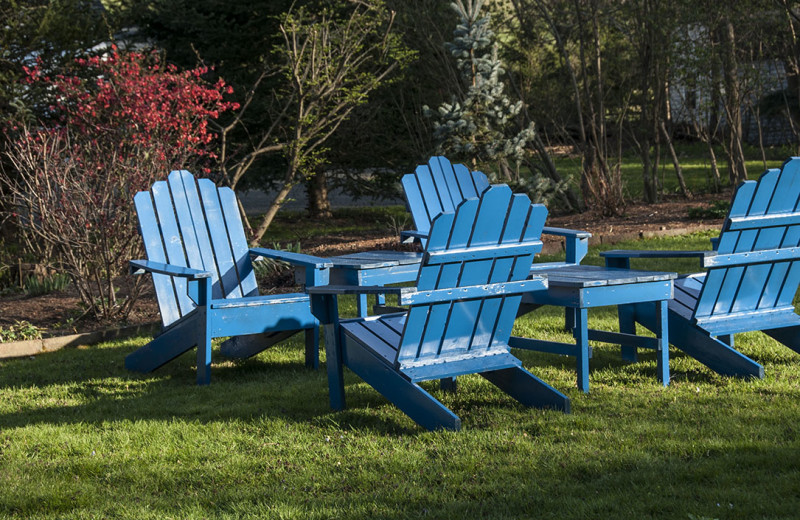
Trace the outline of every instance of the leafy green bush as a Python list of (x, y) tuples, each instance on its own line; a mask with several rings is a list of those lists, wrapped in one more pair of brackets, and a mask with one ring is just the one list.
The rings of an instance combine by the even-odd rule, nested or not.
[(7, 327), (0, 327), (0, 343), (15, 341), (19, 341), (35, 339), (41, 339), (42, 335), (42, 331), (34, 325), (26, 321), (15, 321), (15, 323)]
[(47, 294), (66, 289), (71, 284), (71, 278), (66, 273), (58, 273), (53, 275), (44, 277), (32, 276), (27, 277), (24, 282), (24, 292), (29, 296), (37, 296)]
[(709, 218), (713, 219), (726, 217), (730, 209), (730, 201), (726, 200), (719, 200), (711, 203), (710, 206), (702, 207), (696, 207), (688, 209), (688, 217), (694, 219), (702, 219)]

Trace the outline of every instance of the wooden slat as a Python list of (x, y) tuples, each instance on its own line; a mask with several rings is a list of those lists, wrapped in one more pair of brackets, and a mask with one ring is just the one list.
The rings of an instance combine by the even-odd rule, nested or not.
[[(184, 249), (188, 263), (188, 267), (201, 270), (206, 270), (200, 251), (195, 233), (184, 184), (187, 182), (183, 175), (184, 172), (172, 171), (168, 178), (168, 183), (175, 213), (177, 220)], [(194, 178), (185, 171), (189, 176), (188, 182), (193, 184)]]
[[(769, 283), (770, 293), (764, 297), (758, 308), (790, 304), (794, 299), (800, 280), (800, 261), (795, 261), (787, 266), (782, 266), (773, 273), (774, 281)], [(792, 247), (800, 244), (800, 225), (794, 225), (787, 228), (781, 247)], [(796, 179), (800, 178), (800, 160), (792, 157), (783, 164), (782, 169), (785, 175), (790, 175)], [(800, 196), (794, 206), (794, 212), (800, 212)], [(771, 297), (772, 293), (777, 293), (776, 301), (772, 302)], [(779, 285), (778, 280), (782, 280)]]
[[(455, 188), (458, 192), (461, 199), (474, 198), (478, 198), (481, 194), (485, 186), (479, 188), (476, 184), (476, 180), (483, 176), (484, 180), (486, 176), (479, 172), (470, 172), (469, 168), (462, 164), (456, 164), (452, 166), (454, 172)], [(451, 187), (450, 189), (452, 193), (455, 189)], [(488, 180), (486, 184), (488, 187)]]
[(487, 176), (483, 173), (479, 171), (472, 171), (471, 174), (473, 184), (475, 187), (477, 195), (480, 196), (490, 185)]
[[(431, 355), (437, 355), (443, 350), (449, 350), (453, 347), (452, 342), (453, 332), (448, 333), (448, 328), (457, 322), (462, 329), (467, 328), (471, 331), (474, 326), (474, 315), (465, 319), (472, 319), (465, 323), (459, 311), (455, 311), (454, 306), (462, 305), (459, 303), (445, 302), (432, 305), (422, 346), (420, 350), (420, 357)], [(443, 251), (449, 251), (453, 249), (462, 249), (468, 244), (480, 203), (477, 199), (470, 199), (461, 203), (452, 224), (448, 225), (449, 237)], [(435, 285), (435, 289), (458, 287), (462, 274), (463, 262), (454, 262), (449, 264), (442, 264)], [(422, 269), (431, 270), (436, 269), (437, 265), (429, 265), (424, 260)], [(438, 223), (440, 219), (435, 219), (432, 232), (447, 222)], [(426, 256), (432, 252), (429, 247)], [(467, 333), (462, 330), (461, 336)]]
[[(745, 271), (745, 267), (731, 267), (726, 270), (724, 283), (721, 288), (715, 305), (711, 315), (724, 315), (731, 312), (737, 296), (740, 292)], [(764, 214), (769, 210), (769, 206), (774, 197), (776, 187), (778, 179), (777, 170), (768, 172), (759, 179), (749, 208), (747, 212), (748, 216), (759, 216)], [(751, 251), (755, 248), (761, 230), (745, 230), (740, 232), (737, 243), (733, 252), (735, 253)], [(724, 254), (722, 250), (718, 253)]]
[[(167, 182), (160, 181), (153, 184), (151, 189), (160, 231), (167, 259), (166, 263), (182, 267), (189, 267), (187, 261), (182, 239), (177, 222), (171, 193)], [(195, 308), (195, 303), (188, 297), (186, 280), (175, 278), (173, 282), (181, 316), (188, 314)]]
[(203, 262), (203, 269), (212, 273), (212, 298), (220, 299), (224, 297), (220, 285), (220, 277), (209, 235), (208, 229), (205, 223), (206, 218), (203, 209), (202, 203), (195, 179), (189, 172), (183, 171), (178, 172), (182, 179), (191, 218), (192, 225), (194, 229), (194, 233)]
[[(695, 317), (710, 316), (715, 307), (727, 273), (728, 269), (711, 269), (707, 274), (703, 289), (695, 311)], [(751, 205), (752, 199), (755, 193), (757, 183), (753, 181), (745, 181), (737, 187), (732, 202), (729, 216), (741, 216), (746, 215)], [(723, 254), (736, 252), (736, 246), (741, 232), (721, 233), (717, 246), (718, 253)]]
[(441, 213), (443, 209), (440, 202), (436, 188), (433, 182), (433, 178), (428, 165), (419, 165), (415, 173), (422, 197), (426, 213), (426, 220), (430, 223), (435, 217)]
[(536, 240), (525, 243), (516, 243), (503, 248), (497, 248), (497, 244), (469, 247), (451, 248), (445, 251), (436, 251), (426, 253), (426, 265), (454, 263), (472, 262), (484, 260), (496, 260), (502, 258), (509, 258), (512, 263), (513, 258), (519, 256), (531, 256), (540, 251), (542, 246), (540, 241)]
[(746, 217), (736, 217), (726, 220), (727, 230), (738, 231), (752, 229), (762, 229), (772, 227), (786, 227), (794, 225), (800, 225), (800, 213), (792, 212), (779, 214), (767, 214), (762, 216)]
[(382, 357), (389, 364), (394, 365), (397, 355), (396, 348), (382, 337), (375, 332), (374, 327), (377, 320), (371, 319), (377, 317), (371, 317), (360, 320), (346, 321), (341, 322), (341, 326), (345, 334), (349, 335)]
[[(528, 197), (516, 194), (512, 198), (500, 241), (501, 245), (514, 247), (518, 243), (540, 243), (539, 239), (542, 227), (547, 215), (547, 209), (541, 205), (531, 205)], [(476, 341), (483, 342), (487, 345), (502, 345), (507, 344), (522, 296), (518, 294), (499, 298), (494, 298), (485, 302), (482, 312), (484, 318), (476, 331)], [(517, 281), (527, 278), (533, 259), (533, 254), (521, 254), (510, 261), (503, 259), (496, 261), (489, 280), (495, 283), (503, 281)], [(482, 323), (488, 323), (488, 316), (493, 316), (495, 323), (490, 335), (478, 338), (478, 330), (488, 331), (488, 327)], [(532, 218), (540, 222), (531, 222)]]
[[(454, 225), (454, 235), (458, 233), (467, 240), (451, 245), (450, 250), (467, 246), (471, 249), (481, 249), (492, 246), (498, 251), (502, 250), (497, 246), (502, 235), (502, 226), (507, 216), (511, 194), (507, 187), (497, 187), (481, 198), (475, 212), (471, 212), (462, 219), (460, 212)], [(497, 298), (485, 298), (481, 300), (457, 302), (453, 304), (450, 321), (447, 326), (443, 350), (454, 351), (458, 349), (465, 351), (471, 348), (473, 352), (487, 348), (491, 343), (481, 341), (485, 336), (493, 334), (496, 322), (497, 305), (491, 302)], [(494, 262), (492, 259), (464, 259), (449, 279), (442, 278), (440, 286), (445, 284), (460, 287), (479, 285), (488, 283)], [(494, 225), (489, 224), (490, 219)]]
[[(134, 203), (139, 221), (139, 226), (148, 258), (154, 261), (163, 263), (167, 262), (160, 231), (153, 204), (151, 193), (147, 191), (138, 193), (134, 196)], [(163, 326), (166, 327), (178, 320), (181, 316), (172, 277), (153, 273), (152, 278), (161, 316)]]
[[(777, 264), (772, 268), (757, 307), (759, 310), (782, 306), (789, 304), (793, 301), (797, 287), (800, 282), (800, 262), (794, 262)], [(783, 164), (781, 175), (791, 179), (792, 183), (790, 188), (786, 191), (794, 193), (794, 199), (791, 204), (787, 203), (785, 207), (787, 212), (798, 213), (800, 208), (800, 161), (790, 160)], [(786, 225), (780, 245), (783, 248), (800, 246), (800, 224)]]
[[(751, 310), (755, 311), (761, 298), (764, 288), (769, 282), (769, 276), (772, 269), (772, 265), (755, 265), (744, 267), (740, 283), (740, 287), (731, 303), (730, 312), (736, 313)], [(773, 193), (764, 214), (771, 215), (793, 211), (797, 200), (798, 191), (796, 181), (793, 175), (783, 175), (781, 170), (773, 169), (764, 174), (759, 181), (760, 184), (766, 181), (768, 176), (775, 179)], [(779, 228), (768, 227), (757, 231), (757, 235), (752, 247), (753, 251), (769, 250), (779, 248), (785, 233), (785, 227)]]
[(403, 176), (401, 180), (408, 207), (418, 231), (425, 234), (430, 230), (430, 221), (417, 175), (412, 173)]
[(258, 295), (258, 289), (247, 242), (235, 194), (229, 187), (218, 188), (218, 193), (236, 268), (242, 295), (246, 297)]
[(429, 161), (428, 165), (435, 193), (438, 199), (441, 208), (441, 212), (454, 212), (457, 206), (454, 202), (449, 190), (448, 175), (452, 178), (452, 167), (447, 159), (443, 157), (434, 157)]
[(464, 197), (461, 193), (453, 166), (447, 158), (439, 156), (440, 157), (432, 157), (429, 162), (432, 171), (439, 172), (441, 176), (435, 174), (434, 178), (442, 203), (443, 211), (454, 212), (461, 201), (469, 197)]
[(227, 232), (225, 228), (224, 219), (216, 186), (209, 179), (199, 179), (198, 188), (200, 192), (207, 225), (217, 265), (220, 275), (220, 280), (223, 297), (241, 298), (242, 294), (236, 270), (236, 266)]

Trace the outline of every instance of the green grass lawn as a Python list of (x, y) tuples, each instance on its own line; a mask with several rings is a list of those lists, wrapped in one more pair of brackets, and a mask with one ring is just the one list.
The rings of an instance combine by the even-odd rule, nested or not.
[[(655, 354), (643, 354), (640, 364), (622, 363), (615, 347), (597, 344), (591, 364), (591, 393), (586, 396), (575, 389), (574, 359), (517, 350), (527, 369), (571, 396), (572, 415), (524, 408), (477, 375), (462, 377), (456, 394), (441, 393), (433, 383), (425, 386), (463, 419), (462, 432), (425, 432), (350, 372), (345, 379), (349, 410), (334, 413), (328, 408), (326, 370), (312, 371), (303, 367), (302, 337), (241, 363), (215, 358), (210, 387), (196, 387), (192, 352), (147, 376), (124, 371), (123, 357), (147, 341), (147, 337), (68, 350), (0, 363), (0, 517), (9, 518), (577, 518), (796, 518), (800, 509), (800, 357), (760, 333), (737, 336), (739, 349), (765, 366), (766, 379), (748, 382), (718, 376), (693, 360), (672, 350), (672, 384), (664, 389), (655, 380)], [(561, 309), (545, 308), (517, 321), (516, 332), (565, 341)], [(617, 245), (622, 247), (707, 248), (709, 234)], [(589, 321), (594, 328), (617, 328), (614, 312), (592, 313)], [(587, 261), (600, 262), (595, 248)], [(344, 311), (353, 312), (352, 300)]]
[[(695, 193), (711, 192), (713, 185), (711, 178), (711, 165), (706, 146), (701, 143), (679, 143), (676, 147), (684, 177), (688, 188)], [(642, 167), (641, 158), (634, 149), (624, 152), (620, 168), (624, 186), (624, 194), (627, 199), (641, 200), (643, 196)], [(666, 194), (680, 193), (677, 179), (671, 159), (663, 148), (659, 164), (659, 176)], [(554, 157), (556, 166), (562, 176), (570, 180), (577, 191), (581, 168), (581, 157)], [(750, 179), (757, 179), (765, 170), (761, 154), (758, 148), (746, 145), (745, 150), (747, 171)], [(787, 146), (769, 148), (765, 150), (767, 168), (778, 168), (789, 157), (796, 154), (795, 150)], [(727, 163), (721, 147), (716, 147), (715, 151), (723, 185), (728, 185), (727, 174)], [(611, 157), (612, 163), (617, 159)]]

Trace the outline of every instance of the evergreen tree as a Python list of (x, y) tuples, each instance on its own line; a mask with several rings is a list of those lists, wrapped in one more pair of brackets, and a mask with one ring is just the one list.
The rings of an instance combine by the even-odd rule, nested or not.
[(490, 17), (481, 15), (483, 0), (456, 0), (451, 5), (459, 17), (452, 44), (447, 42), (446, 47), (455, 59), (462, 81), (450, 103), (442, 103), (436, 111), (424, 106), (425, 115), (433, 121), (433, 135), (438, 144), (437, 151), (446, 154), (452, 159), (468, 161), (474, 169), (480, 164), (493, 163), (499, 171), (498, 178), (530, 193), (533, 200), (544, 201), (565, 188), (533, 172), (528, 178), (520, 175), (520, 164), (529, 152), (528, 147), (536, 135), (533, 123), (519, 130), (516, 121), (523, 107), (521, 100), (513, 103), (505, 93), (505, 86), (501, 79), (505, 72), (498, 54), (494, 34), (490, 26)]

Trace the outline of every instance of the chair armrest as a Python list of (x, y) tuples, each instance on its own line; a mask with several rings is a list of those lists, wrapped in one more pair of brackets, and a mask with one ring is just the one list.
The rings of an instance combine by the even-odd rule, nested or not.
[(600, 255), (606, 259), (606, 266), (611, 267), (616, 267), (629, 268), (631, 258), (655, 259), (660, 258), (694, 258), (703, 259), (708, 256), (713, 256), (717, 254), (715, 251), (684, 251), (654, 250), (609, 250), (611, 251), (600, 252)]
[(130, 274), (136, 275), (143, 274), (148, 272), (189, 279), (190, 280), (196, 280), (205, 278), (209, 278), (213, 275), (210, 272), (168, 264), (146, 260), (131, 260), (129, 263)]
[(542, 233), (545, 234), (560, 236), (572, 238), (587, 239), (593, 236), (591, 232), (579, 230), (575, 230), (564, 228), (550, 227), (546, 226), (542, 228)]
[(291, 264), (303, 267), (309, 267), (317, 269), (328, 269), (332, 267), (332, 263), (323, 258), (305, 254), (262, 248), (250, 248), (250, 254), (256, 256), (281, 260)]
[(428, 232), (423, 232), (415, 230), (404, 230), (406, 231), (401, 231), (400, 235), (401, 239), (401, 243), (412, 243), (423, 239), (427, 239), (428, 235)]
[(565, 237), (565, 241), (566, 263), (571, 264), (579, 264), (588, 252), (589, 239), (592, 235), (590, 232), (574, 230), (563, 228), (548, 227), (546, 226), (542, 229), (542, 233), (552, 235)]
[(402, 295), (406, 293), (411, 293), (417, 290), (413, 287), (397, 287), (375, 286), (336, 285), (325, 285), (323, 286), (306, 287), (306, 292), (310, 295), (335, 295), (360, 294), (391, 294)]
[(359, 286), (349, 285), (323, 285), (321, 286), (306, 287), (305, 290), (309, 295), (311, 300), (311, 308), (312, 312), (322, 325), (328, 326), (329, 325), (338, 324), (339, 319), (338, 312), (338, 296), (348, 294), (396, 294), (401, 295), (407, 293), (413, 292), (417, 289), (410, 287)]

